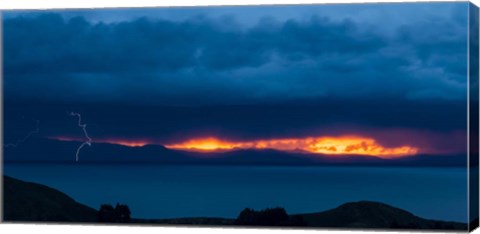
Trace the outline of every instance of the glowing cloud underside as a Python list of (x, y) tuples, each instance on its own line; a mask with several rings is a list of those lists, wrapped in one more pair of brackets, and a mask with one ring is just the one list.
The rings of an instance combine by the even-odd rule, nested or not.
[(189, 140), (181, 143), (166, 145), (166, 148), (186, 150), (209, 151), (217, 151), (237, 149), (271, 149), (287, 151), (302, 151), (312, 153), (335, 155), (360, 155), (373, 156), (387, 158), (400, 157), (418, 154), (419, 149), (412, 146), (386, 147), (379, 144), (375, 139), (355, 136), (343, 136), (341, 137), (314, 137), (287, 139), (277, 139), (263, 140), (244, 142), (233, 142), (221, 140), (212, 137), (195, 139)]

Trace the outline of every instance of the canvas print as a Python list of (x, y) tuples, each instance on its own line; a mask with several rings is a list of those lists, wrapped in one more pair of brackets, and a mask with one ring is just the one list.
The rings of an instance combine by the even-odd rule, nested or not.
[(478, 226), (478, 7), (468, 2), (418, 3), (401, 3), (279, 5), (39, 10), (2, 11), (3, 81), (3, 222), (177, 225), (240, 227), (409, 230), (416, 229), (468, 231)]

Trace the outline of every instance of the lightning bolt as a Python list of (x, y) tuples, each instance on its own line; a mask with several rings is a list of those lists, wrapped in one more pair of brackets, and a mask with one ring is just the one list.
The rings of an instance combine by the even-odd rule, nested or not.
[(80, 161), (79, 160), (79, 154), (82, 148), (87, 145), (90, 146), (91, 146), (92, 142), (92, 140), (89, 136), (87, 130), (86, 131), (87, 124), (82, 124), (81, 115), (78, 113), (74, 112), (70, 112), (70, 115), (73, 116), (78, 117), (78, 126), (83, 130), (86, 140), (86, 141), (81, 144), (78, 148), (76, 152), (76, 162)]
[(34, 134), (38, 134), (39, 132), (39, 125), (40, 121), (39, 120), (35, 120), (36, 124), (36, 128), (33, 130), (29, 132), (22, 138), (18, 140), (15, 143), (11, 143), (5, 144), (5, 147), (13, 147), (15, 148), (22, 144), (26, 141)]

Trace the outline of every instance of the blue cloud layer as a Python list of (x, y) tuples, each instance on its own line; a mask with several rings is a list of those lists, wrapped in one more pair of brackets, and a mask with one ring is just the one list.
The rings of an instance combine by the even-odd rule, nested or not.
[[(453, 100), (461, 100), (466, 97), (467, 41), (467, 5), (463, 3), (449, 3), (436, 13), (435, 3), (426, 8), (422, 5), (407, 4), (413, 11), (430, 10), (428, 14), (393, 21), (389, 28), (389, 15), (382, 9), (389, 8), (386, 4), (371, 4), (369, 13), (385, 20), (377, 23), (364, 23), (366, 15), (341, 19), (312, 12), (302, 17), (287, 18), (280, 13), (288, 11), (288, 6), (268, 10), (270, 14), (263, 16), (258, 13), (263, 7), (251, 7), (257, 16), (247, 24), (238, 18), (240, 13), (248, 13), (248, 8), (239, 13), (212, 17), (205, 13), (181, 18), (140, 17), (108, 22), (88, 20), (94, 10), (67, 16), (61, 13), (24, 13), (4, 18), (4, 48), (5, 92), (8, 98), (78, 101), (104, 101), (175, 105), (218, 104), (237, 104), (319, 98), (375, 98)], [(406, 16), (409, 7), (402, 6)], [(115, 11), (109, 10), (107, 15), (112, 15)], [(187, 12), (196, 11), (188, 7)]]

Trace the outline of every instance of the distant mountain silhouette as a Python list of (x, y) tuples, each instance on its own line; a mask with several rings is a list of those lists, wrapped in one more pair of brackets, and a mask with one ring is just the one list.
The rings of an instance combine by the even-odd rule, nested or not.
[[(148, 145), (141, 147), (129, 147), (120, 145), (104, 143), (95, 143), (88, 147), (84, 147), (80, 153), (80, 162), (99, 163), (153, 163), (176, 164), (221, 164), (244, 165), (344, 165), (383, 166), (466, 166), (466, 155), (419, 155), (394, 159), (384, 159), (370, 156), (350, 155), (337, 155), (333, 156), (300, 152), (290, 152), (267, 149), (262, 150), (248, 149), (241, 149), (223, 152), (197, 152), (177, 150), (172, 150), (160, 145)], [(21, 146), (5, 148), (4, 158), (5, 162), (74, 162), (76, 149), (82, 142), (62, 141), (39, 138), (31, 138)]]
[[(278, 210), (286, 212), (282, 209), (269, 209), (259, 212), (249, 209), (244, 210), (237, 219), (202, 217), (163, 219), (131, 219), (131, 223), (187, 225), (234, 225), (239, 222), (243, 225), (263, 226), (267, 223), (276, 226), (289, 226), (290, 222), (297, 227), (346, 228), (400, 229), (422, 229), (445, 230), (467, 230), (467, 223), (462, 223), (431, 220), (418, 217), (406, 211), (379, 202), (362, 201), (345, 204), (333, 209), (322, 212), (290, 215), (280, 213), (267, 211)], [(12, 222), (18, 221), (45, 222), (98, 222), (98, 211), (77, 202), (58, 190), (36, 183), (25, 182), (8, 176), (3, 176), (4, 188), (4, 220)], [(289, 222), (274, 222), (280, 218)], [(131, 216), (135, 215), (134, 209)]]
[(11, 177), (3, 176), (3, 194), (4, 198), (3, 209), (4, 221), (21, 221), (26, 222), (30, 221), (59, 222), (95, 222), (97, 219), (97, 211), (91, 208), (77, 202), (65, 194), (52, 188), (39, 184), (21, 181)]
[(406, 211), (379, 202), (363, 201), (357, 202), (347, 203), (333, 209), (318, 213), (304, 214), (300, 215), (307, 224), (309, 226), (319, 227), (346, 228), (368, 228), (387, 229), (391, 228), (396, 229), (426, 229), (449, 230), (466, 230), (468, 225), (464, 223), (430, 220), (418, 217)]

